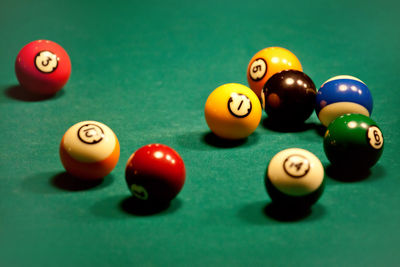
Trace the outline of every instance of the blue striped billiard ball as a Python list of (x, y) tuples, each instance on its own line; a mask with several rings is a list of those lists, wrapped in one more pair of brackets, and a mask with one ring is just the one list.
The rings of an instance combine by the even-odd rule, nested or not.
[(344, 75), (340, 75), (332, 78), (323, 83), (317, 93), (316, 100), (316, 114), (323, 125), (327, 127), (333, 120), (342, 115), (350, 113), (362, 114), (369, 117), (371, 114), (373, 106), (373, 100), (370, 91), (364, 82), (352, 76)]

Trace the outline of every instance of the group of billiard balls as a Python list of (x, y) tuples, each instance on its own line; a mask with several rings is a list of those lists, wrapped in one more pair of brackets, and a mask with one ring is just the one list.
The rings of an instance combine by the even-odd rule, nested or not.
[[(134, 197), (139, 200), (154, 204), (169, 203), (181, 190), (185, 181), (185, 166), (183, 161), (179, 154), (173, 149), (163, 144), (149, 144), (140, 148), (131, 155), (126, 164), (125, 176), (128, 187)], [(102, 123), (95, 121), (82, 121), (70, 127), (64, 135), (61, 141), (59, 151), (61, 161), (66, 171), (75, 177), (92, 181), (104, 178), (113, 170), (119, 160), (120, 152), (119, 142), (115, 134), (109, 127)]]
[[(126, 164), (125, 176), (128, 187), (133, 196), (142, 203), (157, 205), (170, 202), (181, 190), (185, 181), (185, 165), (180, 155), (172, 148), (162, 144), (149, 144), (140, 148), (131, 155)], [(104, 178), (114, 169), (118, 162), (120, 154), (120, 146), (116, 135), (107, 125), (96, 121), (82, 121), (70, 127), (65, 133), (60, 143), (59, 152), (61, 161), (66, 171), (80, 181), (98, 181)], [(68, 54), (61, 46), (54, 42), (46, 40), (36, 40), (23, 47), (16, 58), (15, 67), (16, 76), (23, 88), (34, 94), (49, 96), (53, 95), (63, 88), (70, 76), (71, 70), (71, 63)]]
[[(383, 136), (379, 127), (370, 117), (373, 104), (371, 93), (365, 83), (355, 77), (346, 75), (336, 76), (326, 81), (317, 92), (314, 82), (303, 70), (297, 57), (293, 53), (286, 49), (278, 47), (268, 47), (256, 53), (250, 61), (247, 68), (247, 78), (249, 86), (233, 83), (225, 84), (215, 89), (209, 96), (205, 105), (205, 119), (212, 132), (217, 136), (223, 139), (234, 140), (246, 138), (253, 133), (259, 124), (264, 109), (271, 124), (278, 127), (291, 128), (301, 127), (312, 114), (314, 110), (323, 126), (327, 127), (324, 137), (323, 145), (325, 153), (334, 168), (349, 171), (365, 171), (374, 165), (379, 159), (383, 150)], [(273, 203), (285, 208), (298, 210), (307, 209), (318, 200), (322, 193), (324, 186), (324, 169), (319, 159), (309, 151), (298, 148), (289, 148), (278, 153), (270, 160), (265, 178), (266, 189)]]
[[(286, 49), (278, 47), (270, 47), (260, 51), (251, 59), (247, 69), (249, 87), (235, 83), (224, 84), (213, 91), (209, 96), (205, 105), (205, 119), (212, 132), (218, 137), (231, 140), (244, 139), (253, 133), (259, 124), (263, 108), (274, 125), (302, 125), (315, 110), (320, 121), (327, 129), (324, 138), (324, 150), (332, 165), (343, 168), (370, 168), (378, 161), (383, 149), (383, 137), (381, 131), (375, 122), (369, 118), (372, 110), (372, 98), (368, 88), (361, 80), (351, 76), (337, 76), (326, 81), (318, 91), (310, 77), (303, 72), (300, 62), (294, 54)], [(318, 200), (324, 188), (324, 169), (319, 159), (309, 151), (298, 148), (289, 148), (278, 153), (269, 161), (265, 181), (266, 189), (273, 202), (285, 207), (307, 209)], [(181, 190), (185, 181), (185, 165), (179, 154), (170, 147), (160, 144), (150, 144), (140, 148), (131, 155), (126, 164), (125, 176), (128, 187), (134, 197), (144, 203), (162, 203), (171, 201)], [(83, 180), (96, 180), (104, 178), (114, 169), (119, 159), (120, 151), (118, 139), (112, 130), (104, 124), (96, 121), (82, 121), (69, 128), (61, 140), (59, 152), (62, 164), (68, 173)], [(16, 75), (22, 87), (36, 94), (53, 95), (67, 83), (71, 70), (71, 63), (68, 55), (62, 47), (52, 41), (38, 40), (28, 44), (19, 52), (15, 64)]]

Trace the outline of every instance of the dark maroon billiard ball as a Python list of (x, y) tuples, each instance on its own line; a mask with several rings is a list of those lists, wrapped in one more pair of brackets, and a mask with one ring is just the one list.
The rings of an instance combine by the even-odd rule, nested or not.
[(297, 124), (302, 123), (310, 117), (315, 108), (316, 88), (311, 78), (301, 71), (293, 70), (285, 70), (273, 75), (265, 84), (263, 88), (262, 97), (263, 107), (271, 120), (275, 123), (282, 124)]
[(140, 148), (130, 156), (126, 166), (125, 176), (128, 187), (134, 197), (139, 200), (145, 201), (148, 203), (166, 203), (172, 200), (181, 190), (185, 181), (185, 168), (183, 160), (177, 152), (168, 146), (160, 144), (150, 144)]

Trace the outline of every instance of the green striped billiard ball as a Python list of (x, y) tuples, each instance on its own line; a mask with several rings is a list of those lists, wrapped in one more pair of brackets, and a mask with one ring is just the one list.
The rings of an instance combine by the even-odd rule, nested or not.
[(265, 179), (265, 186), (273, 204), (289, 210), (305, 210), (312, 206), (320, 197), (324, 188), (324, 169), (319, 159), (312, 153), (306, 150), (298, 148), (290, 148), (279, 152), (270, 160)]
[(368, 169), (375, 165), (381, 156), (384, 146), (384, 141), (382, 133), (378, 125), (370, 118), (364, 115), (358, 114), (346, 114), (334, 120), (328, 127), (324, 137), (324, 149), (327, 157), (333, 166), (352, 169)]

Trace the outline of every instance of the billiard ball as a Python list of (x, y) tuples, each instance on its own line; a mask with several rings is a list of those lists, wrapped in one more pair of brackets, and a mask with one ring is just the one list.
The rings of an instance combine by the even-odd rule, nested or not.
[(317, 93), (316, 100), (316, 114), (323, 125), (327, 127), (331, 121), (340, 116), (349, 113), (353, 113), (362, 114), (366, 116), (370, 116), (373, 108), (373, 100), (370, 91), (364, 82), (359, 79), (352, 76), (344, 75), (336, 76), (323, 83)]
[(263, 107), (271, 120), (280, 124), (296, 124), (303, 123), (313, 113), (315, 105), (316, 89), (312, 79), (303, 72), (295, 70), (285, 70), (273, 75), (264, 86), (262, 94), (262, 99)]
[(247, 77), (248, 83), (250, 87), (256, 94), (260, 99), (262, 89), (264, 85), (271, 76), (281, 71), (290, 69), (302, 71), (302, 67), (299, 60), (293, 53), (288, 50), (284, 48), (278, 47), (270, 47), (263, 49), (255, 54), (250, 61), (247, 68)]
[(185, 168), (183, 160), (175, 150), (163, 144), (150, 144), (140, 148), (130, 156), (129, 160), (127, 161), (125, 175), (128, 187), (135, 199), (145, 201), (145, 203), (167, 203), (173, 199), (181, 190), (185, 181)]
[(319, 159), (312, 153), (306, 150), (298, 148), (290, 148), (278, 152), (269, 162), (265, 179), (265, 183), (266, 189), (273, 203), (288, 209), (298, 209), (305, 210), (312, 206), (320, 197), (323, 192), (324, 186), (324, 169)]
[(334, 120), (328, 127), (324, 137), (324, 150), (327, 157), (333, 166), (335, 166), (347, 169), (358, 169), (362, 170), (368, 169), (377, 163), (382, 154), (384, 146), (384, 141), (382, 133), (377, 123), (367, 116), (360, 114), (345, 114)]
[(108, 175), (114, 168), (118, 161), (120, 153), (120, 148), (118, 140), (115, 134), (109, 127), (102, 123), (95, 121), (82, 121), (70, 127), (65, 133), (61, 141), (59, 150), (61, 161), (67, 172), (76, 177), (84, 179), (100, 179)]
[(54, 42), (47, 40), (37, 40), (27, 44), (22, 48), (17, 56), (15, 63), (15, 72), (18, 80), (22, 87), (34, 93), (42, 95), (50, 95), (54, 94), (64, 87), (70, 77), (71, 69), (71, 64), (70, 59), (66, 51), (61, 46)]
[(260, 101), (252, 90), (244, 85), (233, 83), (229, 83), (216, 88), (209, 96), (205, 105), (205, 118), (209, 127), (214, 134), (222, 138), (232, 140), (245, 138), (255, 131), (261, 119), (262, 111)]

